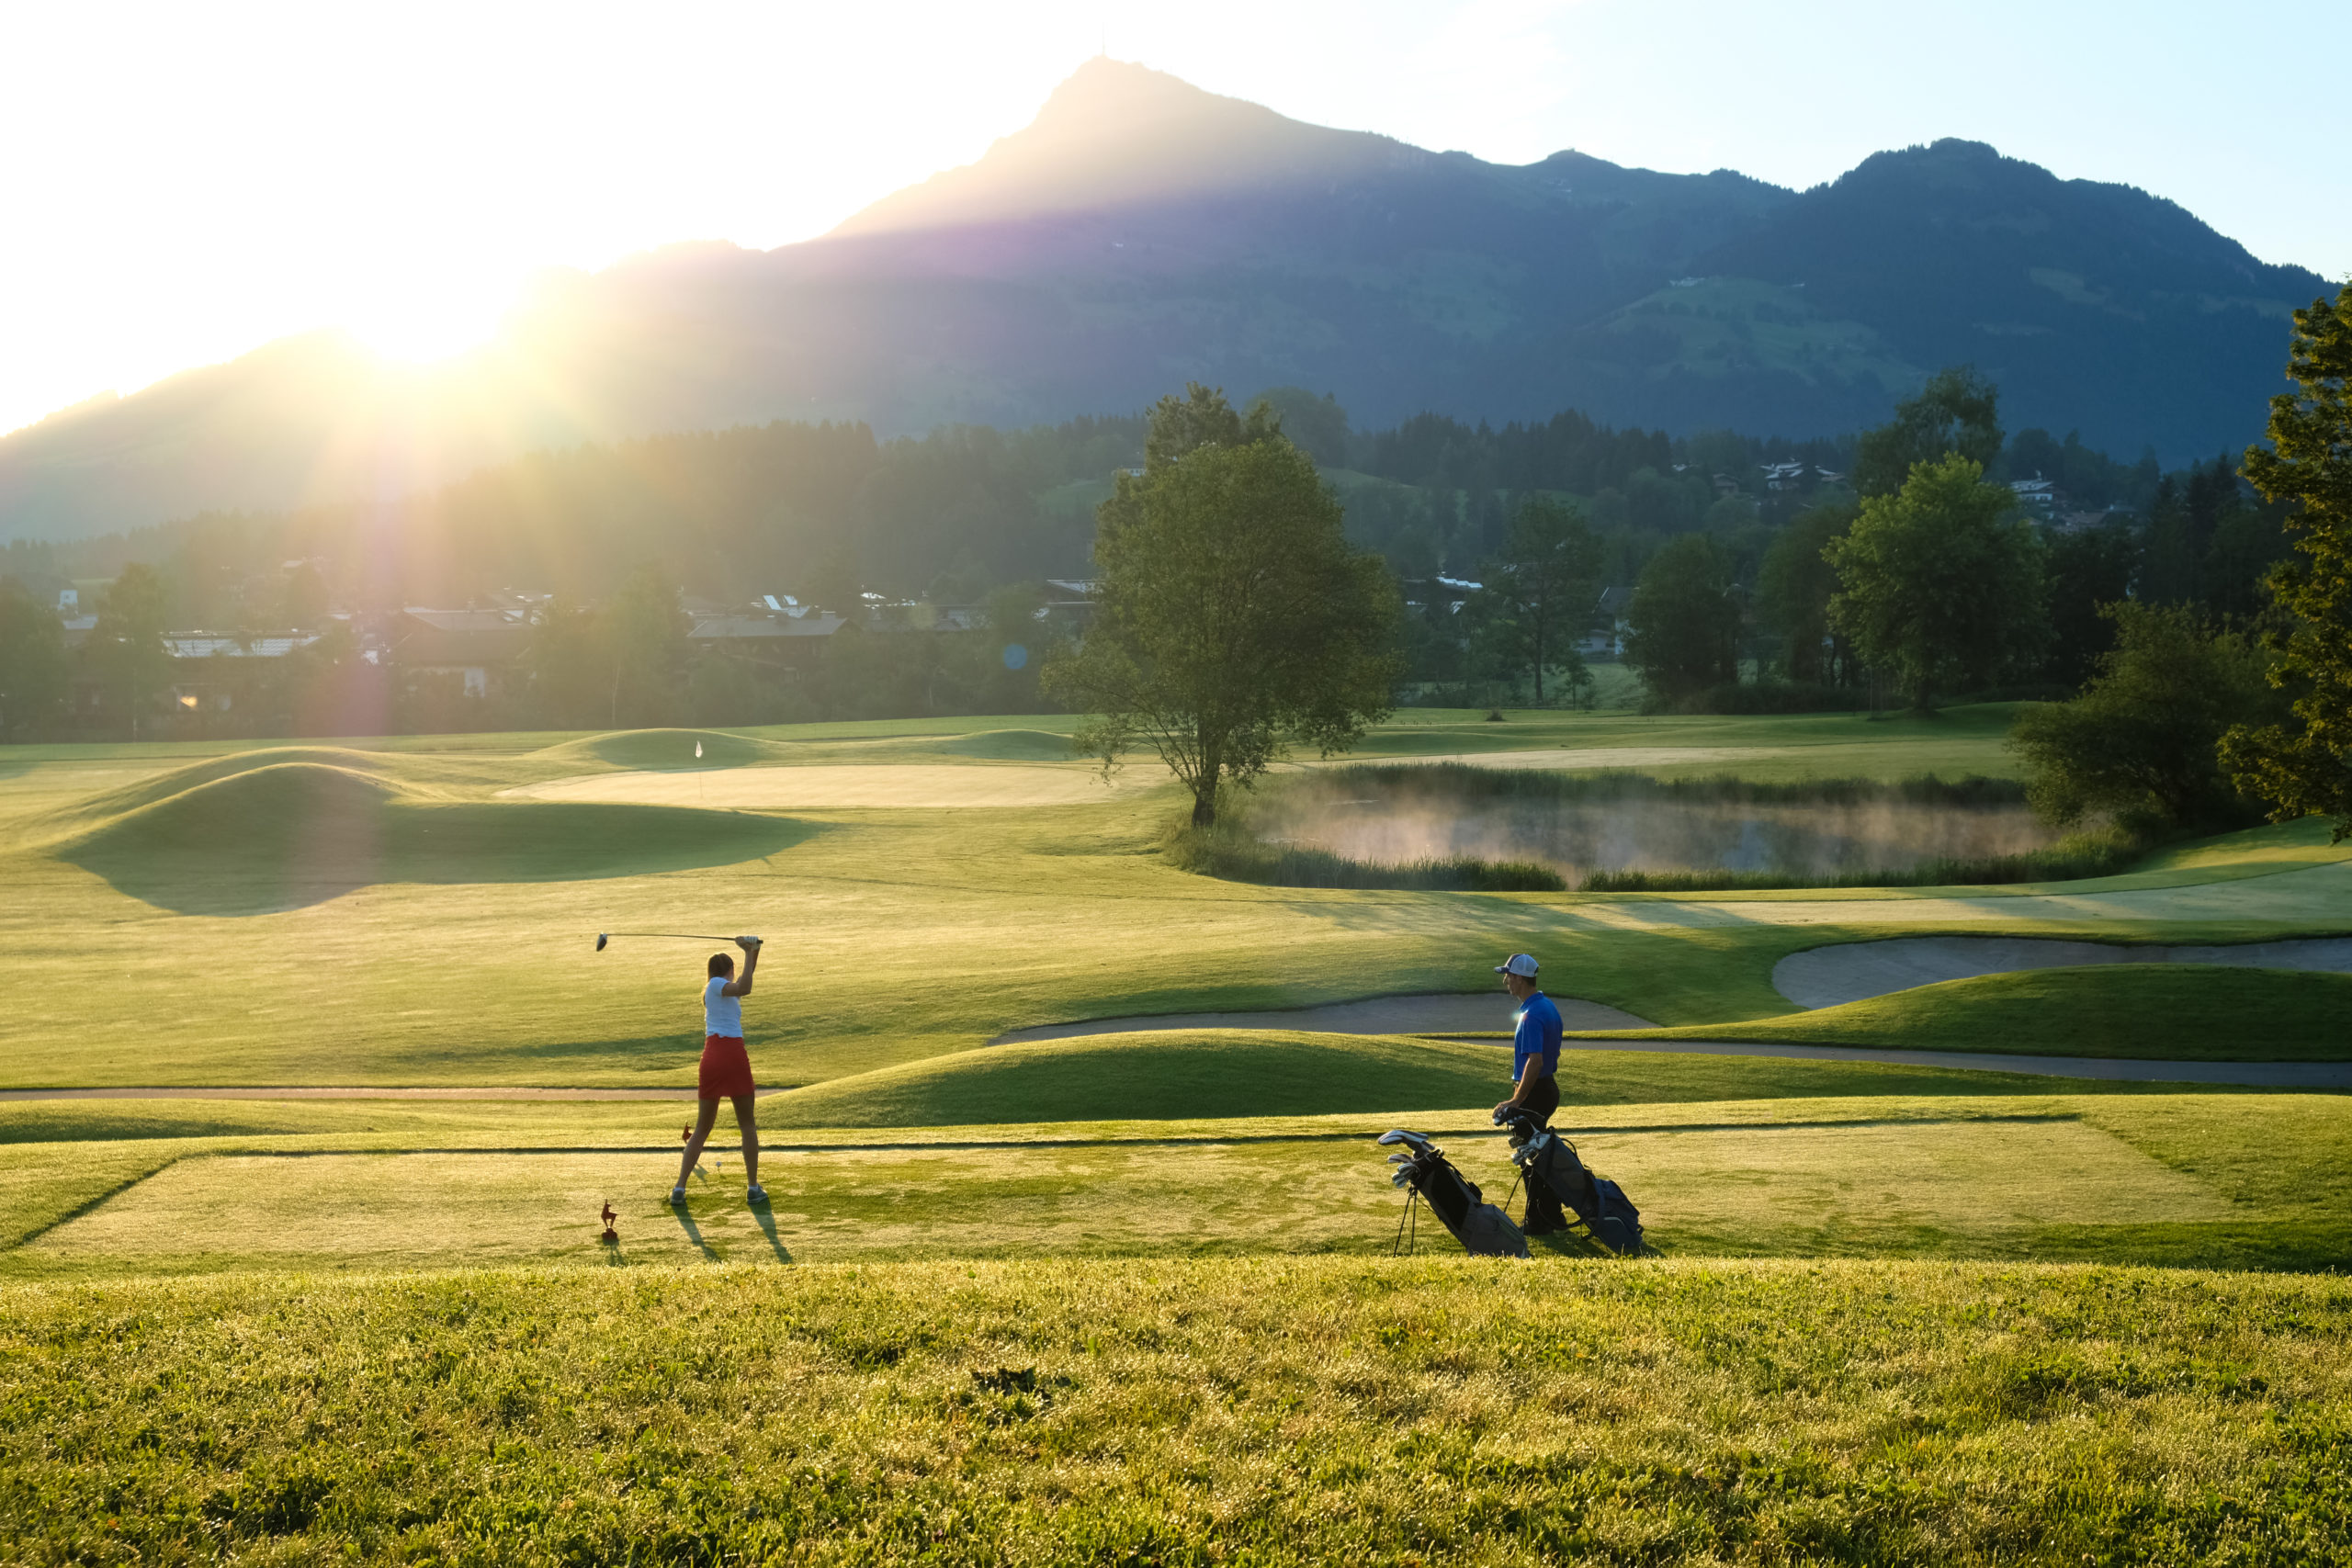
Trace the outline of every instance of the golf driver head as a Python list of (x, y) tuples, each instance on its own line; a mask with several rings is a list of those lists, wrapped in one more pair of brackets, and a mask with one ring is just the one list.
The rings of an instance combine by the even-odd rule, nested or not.
[(605, 950), (609, 940), (608, 933), (599, 933), (596, 938), (595, 951), (600, 953)]

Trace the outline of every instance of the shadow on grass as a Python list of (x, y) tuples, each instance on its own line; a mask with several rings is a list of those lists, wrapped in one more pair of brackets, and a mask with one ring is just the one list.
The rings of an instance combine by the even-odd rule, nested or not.
[(682, 1204), (670, 1204), (672, 1213), (689, 1242), (700, 1251), (706, 1259), (716, 1262), (725, 1262), (724, 1256), (704, 1237), (686, 1206)]
[(376, 883), (448, 885), (596, 880), (737, 863), (781, 852), (823, 830), (818, 826), (766, 815), (678, 807), (560, 802), (430, 803), (400, 798), (382, 782), (348, 770), (308, 762), (279, 762), (206, 783), (124, 813), (69, 840), (55, 852), (143, 902), (183, 915), (244, 916), (312, 906)]
[(795, 1262), (793, 1256), (780, 1239), (772, 1213), (764, 1207), (755, 1207), (752, 1212), (755, 1222), (780, 1262), (789, 1265)]

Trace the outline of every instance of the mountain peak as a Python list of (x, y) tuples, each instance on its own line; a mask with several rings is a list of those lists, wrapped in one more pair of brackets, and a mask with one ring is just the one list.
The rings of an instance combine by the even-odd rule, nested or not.
[(843, 221), (829, 238), (1015, 221), (1059, 213), (1138, 207), (1351, 173), (1404, 149), (1391, 138), (1307, 125), (1256, 104), (1207, 92), (1169, 73), (1099, 56), (1087, 62), (1055, 89), (1030, 125), (994, 142), (978, 163), (944, 172), (876, 203)]

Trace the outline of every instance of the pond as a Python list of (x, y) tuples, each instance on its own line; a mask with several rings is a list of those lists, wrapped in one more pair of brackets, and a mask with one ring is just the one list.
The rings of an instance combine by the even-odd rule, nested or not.
[(1342, 768), (1284, 779), (1264, 792), (1249, 808), (1249, 829), (1264, 843), (1325, 851), (1352, 862), (1390, 866), (1457, 860), (1536, 863), (1557, 871), (1571, 887), (1611, 873), (1734, 873), (1820, 884), (2003, 861), (2048, 847), (2057, 836), (2036, 819), (2018, 787), (2003, 781), (1876, 783), (1847, 780), (1766, 787), (1730, 779), (1662, 782), (1637, 775), (1497, 774), (1489, 771), (1442, 767)]

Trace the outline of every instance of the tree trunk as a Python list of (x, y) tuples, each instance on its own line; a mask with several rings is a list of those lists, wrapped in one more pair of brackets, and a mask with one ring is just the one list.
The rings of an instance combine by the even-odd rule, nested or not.
[(1197, 753), (1203, 760), (1194, 791), (1195, 797), (1191, 824), (1197, 829), (1213, 827), (1216, 818), (1216, 797), (1222, 773), (1221, 748), (1204, 744)]

